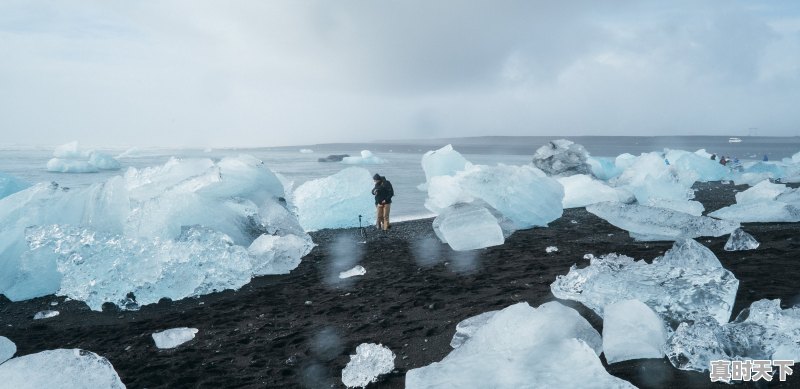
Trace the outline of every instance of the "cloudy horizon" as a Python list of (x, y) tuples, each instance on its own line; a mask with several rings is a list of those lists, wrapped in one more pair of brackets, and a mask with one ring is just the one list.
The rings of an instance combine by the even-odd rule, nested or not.
[(649, 135), (800, 136), (800, 3), (789, 1), (570, 2), (563, 4), (544, 1), (455, 2), (451, 1), (236, 1), (227, 3), (207, 1), (128, 2), (114, 1), (53, 2), (8, 0), (0, 3), (0, 49), (5, 55), (0, 64), (0, 126), (5, 144), (50, 145), (76, 140), (88, 146), (180, 146), (209, 147), (276, 146), (382, 140), (499, 135)]

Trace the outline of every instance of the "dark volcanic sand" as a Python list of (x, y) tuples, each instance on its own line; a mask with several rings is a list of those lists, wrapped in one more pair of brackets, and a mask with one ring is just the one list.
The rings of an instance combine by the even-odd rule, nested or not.
[[(584, 254), (621, 253), (650, 261), (671, 247), (670, 242), (634, 242), (627, 234), (582, 209), (569, 210), (549, 227), (516, 232), (504, 245), (460, 256), (433, 239), (430, 219), (396, 224), (386, 238), (370, 228), (367, 244), (354, 243), (357, 229), (323, 231), (312, 234), (318, 245), (291, 274), (259, 277), (238, 291), (229, 291), (173, 302), (165, 300), (137, 311), (120, 311), (108, 304), (104, 312), (92, 312), (82, 303), (51, 296), (12, 304), (0, 295), (0, 334), (17, 343), (18, 356), (56, 348), (83, 348), (109, 358), (128, 388), (171, 388), (342, 387), (341, 372), (358, 344), (365, 342), (383, 343), (397, 354), (396, 371), (370, 387), (403, 388), (405, 371), (440, 360), (450, 351), (449, 342), (460, 319), (525, 301), (534, 307), (553, 299), (549, 283), (575, 263), (585, 267)], [(795, 263), (800, 247), (797, 223), (778, 224), (747, 224), (744, 228), (762, 243), (756, 251), (727, 252), (722, 249), (727, 237), (701, 239), (741, 281), (732, 317), (752, 302), (763, 298), (782, 299), (784, 309), (799, 301), (800, 269)], [(607, 366), (609, 372), (642, 388), (730, 387), (723, 384), (711, 385), (707, 374), (679, 371), (665, 359), (630, 361)], [(359, 263), (367, 269), (366, 275), (342, 284), (328, 283), (335, 252), (360, 250), (365, 254)], [(199, 328), (196, 339), (173, 350), (158, 350), (151, 339), (152, 332), (183, 326)], [(716, 184), (700, 184), (697, 196), (709, 212), (734, 202), (734, 191), (747, 188)], [(602, 332), (602, 320), (578, 303), (563, 302), (577, 310)], [(786, 383), (773, 382), (769, 387), (800, 387), (800, 366), (795, 365), (795, 375)], [(32, 321), (33, 314), (43, 309), (58, 309), (61, 315), (51, 319)], [(546, 246), (556, 245), (560, 251), (546, 254)], [(765, 387), (763, 380), (759, 386), (750, 383), (736, 387)]]

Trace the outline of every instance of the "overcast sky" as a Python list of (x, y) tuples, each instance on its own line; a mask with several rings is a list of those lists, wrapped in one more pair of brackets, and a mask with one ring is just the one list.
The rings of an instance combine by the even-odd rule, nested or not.
[(262, 0), (246, 1), (70, 1), (0, 0), (0, 144), (53, 145), (75, 140), (90, 146), (267, 146), (392, 139), (493, 135), (650, 135), (693, 134), (746, 135), (749, 128), (757, 128), (758, 135), (800, 135), (800, 2), (796, 1), (481, 1), (441, 0), (395, 1)]

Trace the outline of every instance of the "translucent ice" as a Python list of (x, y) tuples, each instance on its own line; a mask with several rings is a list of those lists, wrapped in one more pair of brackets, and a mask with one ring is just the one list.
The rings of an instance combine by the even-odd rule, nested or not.
[(367, 150), (362, 150), (359, 156), (348, 156), (343, 158), (341, 162), (347, 164), (382, 164), (387, 161), (374, 155), (371, 151)]
[(36, 313), (33, 317), (34, 320), (37, 320), (46, 319), (58, 316), (60, 313), (59, 311), (51, 310), (44, 310), (46, 311), (41, 311)]
[(631, 237), (641, 241), (666, 240), (673, 240), (685, 238), (694, 238), (702, 236), (720, 236), (729, 234), (739, 227), (739, 223), (734, 221), (718, 220), (703, 216), (696, 216), (664, 208), (660, 208), (634, 204), (626, 204), (606, 202), (588, 205), (586, 208), (588, 211), (607, 221), (611, 224), (625, 230), (629, 231)]
[(741, 204), (737, 203), (710, 213), (708, 215), (716, 218), (739, 222), (796, 222), (800, 221), (800, 208), (778, 201), (761, 201), (757, 202), (743, 203)]
[(458, 348), (471, 337), (473, 336), (476, 331), (482, 327), (499, 311), (495, 310), (482, 313), (463, 320), (457, 324), (455, 333), (450, 343), (451, 348)]
[(581, 145), (565, 139), (559, 139), (550, 142), (536, 150), (533, 159), (533, 165), (550, 175), (591, 174), (592, 168), (587, 162), (589, 155), (585, 148)]
[(368, 343), (362, 343), (356, 349), (356, 354), (350, 356), (350, 360), (342, 372), (342, 381), (347, 388), (364, 387), (373, 382), (376, 382), (379, 376), (391, 372), (394, 368), (395, 354), (388, 348), (380, 344)]
[(47, 166), (47, 170), (52, 172), (71, 173), (93, 173), (99, 170), (116, 170), (120, 169), (120, 164), (115, 158), (107, 154), (95, 151), (84, 151), (80, 150), (77, 140), (69, 143), (56, 147), (53, 154), (54, 158), (48, 161)]
[(12, 194), (21, 191), (31, 186), (29, 184), (10, 175), (0, 172), (0, 199)]
[(596, 157), (588, 157), (587, 162), (591, 168), (591, 174), (601, 180), (607, 181), (617, 176), (622, 173), (622, 169), (615, 164), (615, 160), (610, 158)]
[(724, 251), (733, 251), (752, 250), (758, 248), (760, 244), (753, 236), (745, 232), (740, 228), (734, 231), (730, 236), (724, 247)]
[(454, 251), (463, 251), (500, 245), (504, 243), (504, 235), (496, 217), (488, 210), (480, 205), (459, 203), (445, 209), (433, 220), (433, 227), (434, 231), (441, 241), (448, 244)]
[(786, 191), (787, 189), (786, 185), (780, 184), (773, 184), (768, 180), (764, 180), (744, 191), (735, 194), (736, 202), (741, 204), (744, 203), (749, 203), (774, 200), (778, 196)]
[(612, 303), (604, 308), (603, 329), (603, 351), (609, 364), (633, 359), (652, 358), (664, 358), (664, 346), (667, 339), (667, 333), (664, 322), (648, 306), (636, 299), (632, 299)]
[(72, 160), (68, 159), (52, 158), (47, 163), (46, 168), (48, 172), (69, 173), (95, 173), (99, 171), (98, 167), (87, 161), (81, 160)]
[(705, 209), (701, 202), (690, 200), (679, 200), (650, 197), (644, 205), (652, 207), (663, 208), (685, 213), (694, 216), (701, 216)]
[(289, 209), (281, 181), (259, 161), (248, 155), (214, 161), (207, 159), (171, 160), (162, 166), (143, 169), (129, 169), (125, 174), (86, 188), (66, 190), (55, 184), (38, 184), (0, 200), (0, 292), (15, 301), (57, 292), (86, 302), (95, 310), (107, 301), (124, 307), (132, 304), (126, 296), (131, 291), (137, 299), (133, 305), (155, 302), (163, 296), (173, 299), (241, 286), (254, 275), (289, 272), (313, 245)]
[(194, 328), (181, 327), (179, 328), (174, 328), (158, 332), (151, 334), (157, 348), (162, 349), (169, 349), (174, 348), (193, 339), (198, 331), (198, 329)]
[(17, 349), (15, 344), (9, 339), (3, 336), (0, 336), (0, 364), (1, 364), (10, 359), (16, 353)]
[(542, 171), (529, 165), (513, 166), (500, 164), (496, 166), (470, 165), (453, 176), (434, 176), (428, 183), (428, 196), (425, 206), (435, 214), (456, 203), (481, 200), (512, 221), (518, 229), (545, 225), (561, 216), (562, 212), (563, 187), (555, 180), (546, 176)]
[(82, 159), (88, 157), (89, 153), (81, 151), (79, 145), (78, 141), (73, 141), (56, 147), (52, 155), (57, 158), (71, 158), (73, 159), (78, 158)]
[[(454, 349), (441, 361), (419, 368), (409, 370), (406, 375), (406, 388), (412, 389), (427, 388), (551, 388), (571, 387), (592, 388), (634, 388), (628, 382), (609, 375), (603, 367), (598, 357), (602, 341), (596, 330), (574, 310), (554, 301), (533, 309), (526, 303), (518, 303), (497, 312), (481, 326), (459, 347)], [(570, 366), (569, 374), (553, 373), (564, 366)]]
[(31, 389), (50, 388), (54, 387), (76, 389), (94, 389), (98, 388), (117, 389), (124, 389), (125, 387), (111, 364), (107, 359), (88, 351), (76, 349), (57, 349), (44, 351), (11, 359), (0, 365), (0, 375), (4, 387), (19, 389)]
[(700, 371), (709, 370), (711, 360), (761, 360), (779, 359), (800, 360), (800, 307), (795, 306), (784, 310), (780, 309), (780, 300), (768, 300), (764, 299), (752, 303), (750, 307), (742, 311), (732, 323), (722, 324), (709, 319), (695, 321), (691, 324), (687, 322), (681, 323), (667, 343), (667, 355), (674, 366), (680, 369)]
[(454, 150), (452, 146), (449, 144), (435, 151), (428, 151), (423, 155), (421, 164), (426, 177), (426, 181), (430, 181), (431, 178), (437, 176), (453, 176), (458, 172), (464, 170), (469, 163), (460, 153)]
[(344, 279), (356, 276), (360, 276), (366, 274), (366, 270), (363, 266), (359, 265), (358, 265), (347, 271), (341, 272), (339, 273), (339, 277), (340, 279)]
[(109, 155), (104, 153), (94, 151), (90, 153), (89, 158), (89, 163), (94, 166), (101, 170), (119, 170), (121, 166), (119, 162), (116, 159)]
[(584, 207), (589, 204), (607, 201), (614, 201), (627, 202), (632, 201), (630, 194), (626, 191), (608, 186), (607, 184), (584, 174), (577, 174), (569, 176), (557, 178), (557, 181), (563, 186), (564, 190), (563, 207), (568, 208)]
[(292, 195), (294, 203), (298, 210), (300, 224), (306, 231), (312, 231), (327, 228), (357, 227), (359, 222), (358, 215), (364, 216), (363, 222), (367, 225), (374, 224), (375, 220), (374, 196), (370, 193), (374, 185), (370, 172), (364, 168), (356, 167), (350, 167), (328, 177), (307, 181), (296, 188)]
[(727, 322), (731, 313), (739, 282), (731, 272), (723, 268), (719, 261), (709, 249), (691, 239), (677, 241), (669, 251), (649, 264), (642, 260), (638, 261), (624, 255), (610, 254), (599, 257), (590, 257), (590, 266), (580, 269), (573, 265), (567, 275), (558, 277), (551, 285), (551, 292), (558, 298), (579, 301), (602, 316), (604, 307), (613, 303), (630, 299), (636, 299), (646, 304), (671, 325), (699, 316), (711, 316), (721, 323)]

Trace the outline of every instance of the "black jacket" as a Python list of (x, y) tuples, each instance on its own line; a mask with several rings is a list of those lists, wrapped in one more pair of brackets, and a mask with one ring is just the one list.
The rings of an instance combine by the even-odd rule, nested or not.
[(384, 201), (389, 205), (394, 194), (392, 185), (391, 185), (390, 181), (384, 179), (384, 180), (377, 182), (371, 193), (375, 196), (375, 205), (379, 204)]

